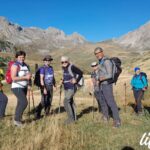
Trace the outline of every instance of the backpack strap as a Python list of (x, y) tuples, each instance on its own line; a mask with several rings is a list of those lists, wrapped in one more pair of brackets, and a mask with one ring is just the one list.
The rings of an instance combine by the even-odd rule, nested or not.
[(104, 58), (103, 57), (101, 61), (99, 61), (100, 66), (101, 65), (104, 65), (105, 60), (108, 60), (110, 58), (105, 57)]
[(29, 64), (28, 66), (25, 62), (24, 65), (28, 68), (29, 72), (30, 70)]
[(73, 64), (70, 64), (68, 68), (68, 70), (69, 74), (73, 77), (75, 77), (75, 76), (71, 68), (72, 68)]
[(18, 73), (20, 70), (20, 65), (16, 60), (12, 65), (18, 66), (17, 67), (17, 75), (18, 77)]

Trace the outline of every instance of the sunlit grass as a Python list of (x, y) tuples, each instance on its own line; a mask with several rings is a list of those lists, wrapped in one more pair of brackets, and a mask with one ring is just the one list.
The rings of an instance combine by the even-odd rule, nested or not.
[[(97, 108), (97, 104), (95, 101), (94, 106), (97, 109), (94, 109), (94, 119), (93, 116), (93, 103), (92, 98), (86, 92), (83, 96), (82, 90), (78, 92), (75, 98), (77, 109), (77, 113), (80, 117), (76, 123), (67, 126), (63, 124), (66, 117), (65, 111), (60, 114), (55, 113), (41, 119), (41, 120), (29, 122), (28, 109), (28, 107), (24, 114), (24, 119), (26, 122), (22, 128), (18, 128), (13, 126), (13, 117), (15, 105), (9, 105), (9, 108), (7, 108), (7, 115), (5, 119), (0, 121), (0, 132), (1, 130), (0, 139), (0, 150), (42, 150), (40, 149), (48, 150), (108, 150), (121, 150), (125, 146), (130, 146), (136, 150), (145, 149), (148, 147), (140, 147), (139, 142), (142, 136), (145, 132), (149, 132), (150, 128), (149, 124), (150, 118), (149, 113), (145, 114), (142, 116), (136, 116), (130, 106), (126, 106), (126, 113), (124, 107), (124, 101), (120, 101), (120, 93), (119, 91), (116, 99), (119, 107), (121, 108), (119, 112), (122, 120), (122, 125), (119, 129), (113, 128), (113, 122), (112, 117), (108, 123), (104, 123), (101, 119), (101, 114), (98, 113)], [(52, 112), (58, 107), (59, 96), (59, 92), (55, 92), (53, 101)], [(40, 93), (35, 94), (36, 102), (36, 106), (40, 99)], [(132, 95), (127, 97), (132, 99), (131, 102), (134, 102)], [(147, 100), (147, 97), (145, 97), (148, 106), (150, 104)], [(33, 114), (29, 118), (34, 119)], [(64, 104), (61, 102), (61, 106)], [(14, 97), (12, 101), (14, 101)]]

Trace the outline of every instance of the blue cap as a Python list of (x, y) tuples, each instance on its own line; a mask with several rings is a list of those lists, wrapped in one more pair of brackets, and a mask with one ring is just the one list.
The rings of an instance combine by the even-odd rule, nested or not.
[(134, 69), (135, 73), (138, 69), (139, 70), (141, 69), (139, 67), (135, 67)]

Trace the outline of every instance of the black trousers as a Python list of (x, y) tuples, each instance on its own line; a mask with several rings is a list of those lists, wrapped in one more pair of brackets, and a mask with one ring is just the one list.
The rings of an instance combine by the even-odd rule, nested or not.
[(6, 95), (1, 91), (0, 92), (0, 118), (4, 117), (5, 115), (5, 110), (7, 105), (8, 99)]
[(53, 86), (51, 85), (46, 85), (47, 94), (45, 96), (43, 89), (41, 89), (41, 101), (38, 106), (37, 106), (35, 110), (36, 112), (36, 116), (39, 117), (40, 117), (42, 109), (44, 108), (46, 114), (49, 114), (52, 101), (53, 95)]
[(134, 98), (135, 98), (136, 107), (134, 108), (137, 110), (135, 110), (137, 113), (142, 111), (142, 105), (141, 101), (143, 97), (144, 93), (145, 92), (141, 89), (142, 90), (137, 90), (133, 89)]

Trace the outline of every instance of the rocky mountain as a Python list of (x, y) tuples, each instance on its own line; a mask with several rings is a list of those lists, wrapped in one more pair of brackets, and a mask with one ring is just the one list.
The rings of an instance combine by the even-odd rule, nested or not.
[(150, 21), (148, 22), (142, 26), (140, 28), (126, 34), (119, 38), (114, 40), (114, 42), (124, 47), (129, 49), (144, 50), (150, 50)]
[(67, 35), (61, 30), (51, 27), (45, 30), (40, 28), (32, 27), (25, 28), (17, 24), (14, 24), (9, 21), (4, 17), (0, 17), (0, 40), (7, 41), (12, 43), (15, 45), (24, 46), (28, 47), (27, 46), (37, 49), (42, 49), (49, 50), (54, 48), (58, 48), (74, 47), (86, 43), (86, 41), (84, 37), (77, 33), (73, 33), (72, 35)]

